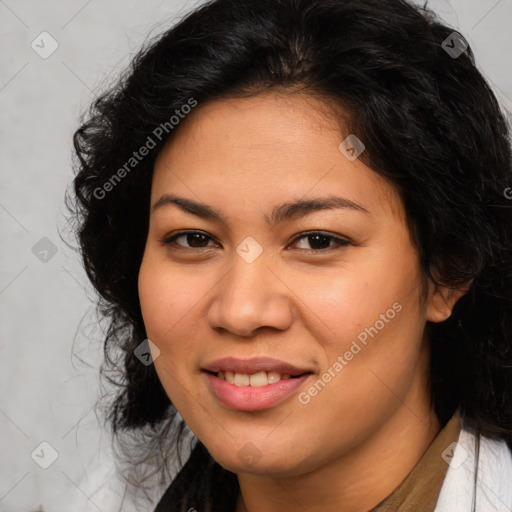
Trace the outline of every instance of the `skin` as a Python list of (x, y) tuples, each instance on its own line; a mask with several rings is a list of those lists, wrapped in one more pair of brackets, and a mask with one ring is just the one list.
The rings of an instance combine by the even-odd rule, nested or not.
[[(292, 93), (262, 95), (241, 99), (224, 99), (198, 106), (179, 127), (156, 160), (151, 193), (151, 206), (167, 193), (205, 203), (222, 212), (227, 224), (199, 217), (170, 204), (151, 211), (148, 236), (139, 276), (139, 296), (148, 337), (161, 351), (154, 364), (166, 392), (187, 424), (221, 465), (237, 474), (241, 486), (236, 512), (279, 511), (363, 512), (378, 504), (396, 488), (417, 463), (441, 428), (429, 401), (429, 350), (424, 332), (426, 321), (439, 322), (447, 318), (462, 292), (429, 284), (424, 296), (418, 255), (406, 226), (403, 205), (393, 185), (357, 159), (350, 162), (337, 147), (346, 136), (324, 103), (311, 97)], [(270, 356), (314, 371), (298, 392), (306, 390), (346, 352), (357, 335), (374, 324), (396, 302), (403, 307), (356, 356), (307, 404), (300, 404), (296, 393), (271, 409), (250, 412), (231, 410), (220, 403), (209, 387), (200, 367), (220, 357)], [(364, 208), (367, 212), (346, 208), (316, 211), (269, 228), (264, 219), (277, 204), (332, 195), (342, 196)], [(264, 250), (250, 265), (235, 250), (250, 235)], [(331, 238), (315, 246), (307, 236), (293, 241), (298, 234), (313, 229), (351, 242), (339, 248)], [(185, 236), (166, 246), (161, 240), (181, 230), (200, 230), (208, 236), (193, 246)], [(259, 455), (250, 462), (239, 454), (250, 441)]]

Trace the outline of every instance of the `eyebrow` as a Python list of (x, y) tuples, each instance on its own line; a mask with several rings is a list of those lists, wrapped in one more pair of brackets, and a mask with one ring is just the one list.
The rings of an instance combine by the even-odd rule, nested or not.
[[(267, 224), (274, 225), (299, 218), (316, 211), (338, 209), (347, 209), (369, 214), (371, 213), (360, 205), (345, 198), (334, 196), (317, 198), (284, 203), (273, 208), (270, 215), (265, 214), (264, 218)], [(217, 220), (227, 225), (224, 215), (219, 211), (208, 205), (186, 198), (170, 194), (165, 194), (152, 206), (152, 210), (155, 211), (167, 205), (175, 205), (183, 211), (206, 219)]]

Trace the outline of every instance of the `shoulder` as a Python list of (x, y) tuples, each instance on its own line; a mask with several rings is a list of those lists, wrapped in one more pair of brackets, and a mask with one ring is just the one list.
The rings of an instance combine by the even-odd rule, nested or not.
[[(476, 471), (477, 449), (477, 438), (473, 433), (463, 428), (457, 441), (454, 445), (453, 456), (445, 458), (449, 465), (436, 507), (434, 512), (472, 512), (473, 495), (477, 496), (475, 512), (510, 512), (512, 508), (512, 454), (506, 442), (493, 440), (486, 437), (481, 437), (478, 456), (478, 467)], [(475, 472), (477, 477), (475, 487)]]

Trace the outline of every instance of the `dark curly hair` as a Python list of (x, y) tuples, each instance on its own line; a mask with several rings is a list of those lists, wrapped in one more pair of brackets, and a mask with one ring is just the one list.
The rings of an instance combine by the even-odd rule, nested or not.
[[(471, 283), (468, 292), (457, 303), (450, 318), (439, 324), (427, 323), (431, 352), (430, 382), (433, 406), (443, 426), (458, 407), (466, 426), (479, 435), (505, 440), (512, 450), (512, 203), (505, 192), (511, 184), (511, 149), (507, 122), (489, 85), (477, 69), (469, 45), (458, 57), (448, 53), (444, 42), (453, 36), (453, 29), (440, 22), (428, 8), (415, 6), (403, 0), (213, 0), (197, 8), (172, 28), (144, 45), (116, 85), (96, 99), (74, 135), (76, 173), (73, 198), (68, 193), (66, 202), (72, 212), (85, 271), (99, 295), (99, 311), (109, 324), (104, 341), (105, 360), (101, 372), (119, 387), (106, 417), (116, 435), (132, 434), (132, 447), (139, 446), (140, 461), (154, 459), (155, 468), (164, 468), (171, 452), (169, 439), (180, 440), (185, 427), (159, 381), (153, 365), (145, 366), (134, 356), (134, 349), (147, 337), (139, 303), (137, 280), (147, 234), (153, 165), (160, 150), (178, 128), (169, 120), (183, 111), (183, 106), (229, 97), (247, 97), (278, 89), (285, 93), (301, 90), (341, 109), (344, 125), (367, 145), (361, 161), (393, 182), (401, 196), (425, 277), (454, 288)], [(187, 463), (166, 494), (172, 511), (185, 511), (190, 504), (217, 503), (215, 510), (229, 510), (237, 493), (237, 477), (218, 465), (198, 441)], [(144, 158), (129, 160), (151, 139), (152, 147)]]

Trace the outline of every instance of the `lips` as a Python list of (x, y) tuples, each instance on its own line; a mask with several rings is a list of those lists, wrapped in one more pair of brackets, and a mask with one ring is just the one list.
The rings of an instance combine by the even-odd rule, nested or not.
[(311, 373), (310, 369), (297, 367), (291, 364), (269, 357), (260, 357), (248, 359), (241, 359), (229, 357), (211, 362), (204, 366), (203, 370), (217, 374), (219, 371), (253, 375), (259, 372), (275, 372), (284, 375), (289, 375), (293, 378), (307, 373)]
[(246, 360), (231, 358), (220, 359), (206, 365), (203, 369), (209, 387), (220, 403), (231, 409), (246, 411), (254, 411), (268, 409), (283, 401), (300, 388), (313, 372), (306, 368), (301, 368), (285, 362), (271, 358), (261, 357)]

